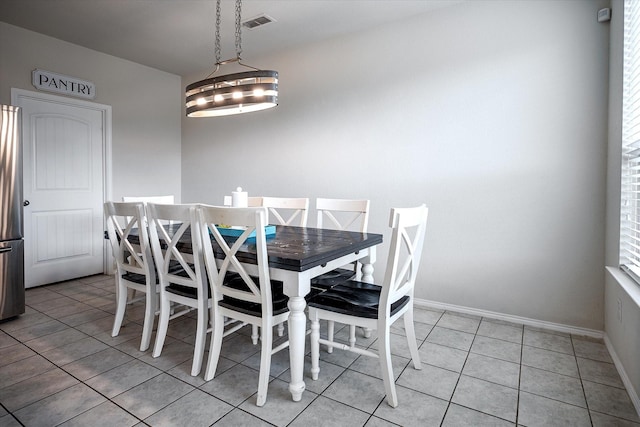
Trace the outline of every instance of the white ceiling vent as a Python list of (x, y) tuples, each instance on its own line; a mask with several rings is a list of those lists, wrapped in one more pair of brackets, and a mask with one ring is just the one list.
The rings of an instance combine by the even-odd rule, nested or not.
[(264, 14), (251, 18), (242, 22), (242, 26), (249, 29), (253, 29), (257, 27), (265, 25), (270, 23), (275, 22), (275, 19), (265, 14)]

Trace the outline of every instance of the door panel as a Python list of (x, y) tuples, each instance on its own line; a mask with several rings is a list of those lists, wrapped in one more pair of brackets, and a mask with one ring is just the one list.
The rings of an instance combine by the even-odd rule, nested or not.
[(30, 202), (24, 209), (25, 241), (25, 286), (30, 287), (104, 272), (103, 210), (104, 192), (103, 149), (104, 145), (103, 112), (97, 109), (40, 99), (20, 98), (23, 110), (24, 186), (24, 198)]
[(36, 265), (46, 262), (55, 261), (64, 261), (73, 258), (84, 257), (92, 257), (92, 220), (93, 212), (88, 209), (86, 210), (47, 212), (37, 212), (32, 215), (35, 242), (34, 247), (36, 251), (34, 255), (34, 261)]
[[(91, 123), (83, 122), (70, 118), (46, 115), (33, 115), (32, 119), (34, 127), (35, 181), (35, 187), (36, 191), (59, 190), (91, 190), (92, 178), (91, 169), (93, 165), (92, 158), (92, 145)], [(96, 171), (101, 174), (101, 170)]]

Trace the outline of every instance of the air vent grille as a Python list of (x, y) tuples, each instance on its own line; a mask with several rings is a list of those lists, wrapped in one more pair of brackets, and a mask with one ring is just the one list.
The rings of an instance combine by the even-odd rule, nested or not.
[(257, 27), (265, 25), (270, 23), (275, 22), (275, 19), (267, 15), (263, 14), (247, 20), (242, 23), (242, 26), (249, 29), (253, 29)]

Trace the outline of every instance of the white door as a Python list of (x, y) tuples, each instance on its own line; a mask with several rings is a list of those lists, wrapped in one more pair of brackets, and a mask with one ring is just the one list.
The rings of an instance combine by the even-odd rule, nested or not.
[(24, 186), (25, 284), (27, 288), (104, 272), (103, 203), (105, 199), (104, 158), (106, 138), (105, 106), (59, 97), (24, 91), (14, 102), (22, 108), (22, 116), (24, 171)]

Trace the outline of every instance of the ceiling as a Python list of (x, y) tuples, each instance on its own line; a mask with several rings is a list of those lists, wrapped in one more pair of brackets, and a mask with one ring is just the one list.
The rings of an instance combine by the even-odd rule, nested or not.
[[(0, 21), (21, 27), (92, 49), (182, 76), (186, 76), (212, 69), (214, 63), (215, 15), (215, 0), (0, 0)], [(415, 16), (458, 3), (458, 0), (244, 0), (242, 6), (242, 22), (265, 13), (276, 21), (251, 30), (243, 29), (242, 36), (243, 60), (251, 65), (262, 66), (251, 62), (251, 58), (268, 55)], [(234, 38), (234, 1), (222, 0), (221, 15), (222, 60), (235, 57)]]

